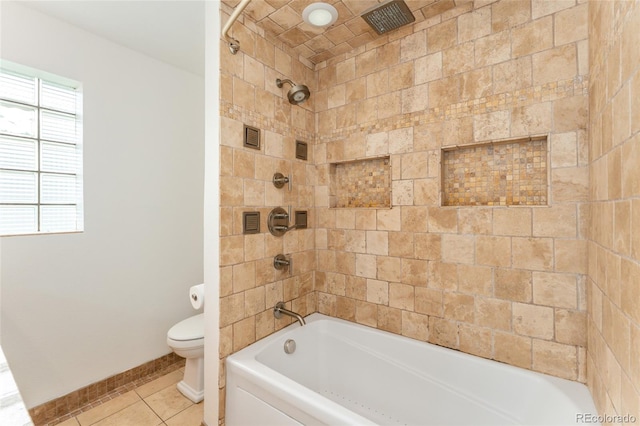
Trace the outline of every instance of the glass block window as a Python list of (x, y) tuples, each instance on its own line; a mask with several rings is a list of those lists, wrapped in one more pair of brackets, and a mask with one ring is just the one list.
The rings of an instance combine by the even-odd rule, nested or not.
[(78, 84), (54, 77), (43, 78), (38, 72), (15, 71), (11, 69), (0, 68), (0, 235), (11, 235), (83, 231), (82, 186), (81, 98)]

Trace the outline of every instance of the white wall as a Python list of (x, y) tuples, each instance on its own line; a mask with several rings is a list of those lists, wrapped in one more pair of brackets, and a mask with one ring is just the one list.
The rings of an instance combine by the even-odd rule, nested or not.
[(204, 227), (204, 252), (205, 300), (216, 302), (207, 304), (205, 311), (205, 383), (214, 384), (205, 388), (204, 424), (209, 426), (218, 424), (219, 400), (218, 378), (219, 374), (219, 296), (220, 293), (219, 254), (220, 205), (219, 200), (220, 189), (219, 185), (220, 167), (220, 112), (219, 108), (220, 74), (220, 3), (208, 1), (205, 8), (205, 114), (205, 181), (204, 208), (205, 212)]
[(0, 238), (0, 345), (1, 347), (2, 337), (2, 333), (1, 335), (2, 327), (1, 317), (2, 318), (1, 312), (2, 300), (1, 296), (2, 292), (2, 252), (1, 248), (2, 244), (2, 238)]
[(204, 83), (202, 78), (117, 45), (74, 27), (13, 3), (3, 2), (1, 20), (1, 58), (83, 82), (84, 97), (84, 156), (85, 232), (77, 234), (13, 237), (2, 239), (1, 304), (2, 345), (28, 408), (169, 353), (165, 340), (167, 331), (174, 323), (195, 313), (188, 302), (187, 288), (203, 281), (203, 265)]

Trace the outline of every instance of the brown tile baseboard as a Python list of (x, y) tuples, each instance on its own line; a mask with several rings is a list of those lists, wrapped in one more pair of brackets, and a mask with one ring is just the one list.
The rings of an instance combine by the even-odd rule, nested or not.
[(35, 426), (57, 424), (80, 413), (103, 403), (122, 393), (129, 391), (171, 371), (181, 368), (184, 364), (184, 359), (172, 352), (159, 358), (102, 380), (30, 409), (29, 413)]

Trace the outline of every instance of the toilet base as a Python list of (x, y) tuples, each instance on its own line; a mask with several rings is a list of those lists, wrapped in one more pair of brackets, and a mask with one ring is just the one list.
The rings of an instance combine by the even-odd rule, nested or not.
[(199, 391), (195, 391), (187, 384), (183, 380), (177, 384), (177, 388), (182, 394), (193, 402), (197, 403), (201, 402), (204, 398), (204, 390)]
[(200, 403), (204, 398), (204, 357), (200, 357), (196, 358), (187, 358), (186, 360), (184, 376), (182, 381), (177, 384), (177, 389), (186, 397), (194, 403)]

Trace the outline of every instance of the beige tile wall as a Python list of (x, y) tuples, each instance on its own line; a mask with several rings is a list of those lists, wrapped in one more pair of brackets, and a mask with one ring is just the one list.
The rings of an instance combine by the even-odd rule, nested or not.
[(588, 383), (600, 413), (610, 415), (632, 415), (640, 420), (640, 49), (640, 4), (636, 1), (602, 2), (593, 0), (589, 4), (590, 20), (589, 25), (591, 42), (589, 51), (591, 80), (590, 85), (590, 189), (589, 193), (591, 220), (589, 230), (588, 307)]
[[(276, 86), (275, 78), (288, 78), (300, 84), (308, 85), (312, 93), (316, 92), (314, 74), (309, 64), (302, 63), (281, 46), (265, 39), (262, 31), (243, 17), (233, 25), (231, 35), (240, 40), (241, 50), (232, 56), (224, 43), (221, 47), (221, 137), (220, 156), (221, 162), (220, 293), (220, 418), (224, 417), (224, 394), (225, 379), (224, 360), (228, 355), (289, 324), (290, 318), (274, 319), (272, 309), (278, 301), (286, 301), (287, 307), (305, 315), (316, 311), (313, 277), (315, 266), (314, 229), (292, 231), (281, 237), (272, 236), (267, 229), (266, 218), (271, 209), (278, 206), (300, 210), (307, 209), (312, 224), (313, 218), (315, 168), (311, 154), (309, 161), (295, 160), (295, 139), (314, 143), (315, 121), (312, 101), (295, 107), (289, 104), (286, 97), (288, 85), (281, 89)], [(242, 235), (242, 215), (243, 211), (259, 211), (261, 215), (261, 230), (259, 234)], [(243, 147), (243, 123), (261, 129), (261, 149), (257, 150)], [(280, 253), (291, 256), (293, 263), (292, 273), (273, 269), (273, 257)], [(271, 183), (275, 172), (291, 175), (293, 185), (290, 193), (286, 187), (278, 189)], [(228, 19), (229, 9), (221, 4), (223, 24)]]
[[(318, 87), (316, 95), (317, 137), (314, 160), (318, 166), (315, 196), (317, 267), (315, 282), (320, 312), (481, 356), (574, 380), (586, 381), (586, 300), (587, 244), (586, 240), (588, 188), (587, 121), (588, 98), (587, 3), (576, 1), (502, 0), (467, 3), (392, 34), (383, 43), (373, 42), (316, 66)], [(549, 207), (440, 207), (441, 151), (444, 147), (548, 133), (550, 158)], [(392, 210), (329, 209), (329, 163), (389, 155), (392, 163)]]

